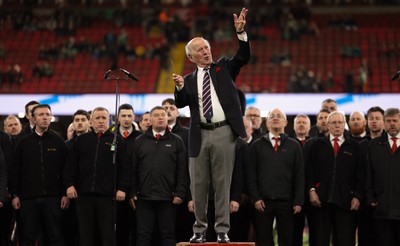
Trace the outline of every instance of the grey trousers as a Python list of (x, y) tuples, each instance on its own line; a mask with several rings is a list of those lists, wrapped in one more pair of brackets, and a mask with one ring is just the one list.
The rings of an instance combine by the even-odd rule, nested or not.
[(201, 129), (201, 148), (198, 156), (189, 158), (189, 169), (191, 181), (190, 187), (194, 204), (196, 220), (193, 229), (193, 233), (205, 233), (208, 226), (207, 216), (209, 187), (209, 182), (212, 182), (214, 188), (215, 194), (214, 200), (215, 204), (215, 224), (214, 226), (216, 233), (228, 233), (230, 226), (230, 213), (229, 209), (230, 197), (230, 188), (235, 156), (234, 152), (235, 148), (235, 141), (233, 133), (230, 126), (226, 125), (212, 130)]

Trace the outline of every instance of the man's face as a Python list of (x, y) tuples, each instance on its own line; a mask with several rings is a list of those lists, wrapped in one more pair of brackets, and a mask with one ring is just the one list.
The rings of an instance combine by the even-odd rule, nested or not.
[(5, 133), (12, 137), (14, 137), (20, 133), (22, 129), (21, 123), (15, 118), (9, 118), (4, 126), (4, 129)]
[(78, 135), (82, 134), (83, 133), (87, 132), (90, 126), (89, 121), (85, 115), (81, 115), (77, 114), (78, 115), (75, 115), (73, 123), (73, 128)]
[(303, 136), (308, 136), (310, 129), (310, 121), (308, 118), (304, 117), (297, 117), (295, 121), (294, 122), (294, 130), (296, 134), (296, 136), (302, 135)]
[(167, 113), (164, 111), (166, 110), (156, 109), (151, 113), (150, 118), (151, 124), (154, 130), (159, 132), (165, 130), (168, 124), (168, 120)]
[(384, 120), (385, 128), (386, 132), (392, 137), (398, 136), (397, 135), (400, 131), (400, 115), (395, 115), (397, 116), (386, 116)]
[(333, 114), (330, 118), (328, 122), (328, 127), (329, 133), (336, 137), (343, 135), (345, 127), (345, 121), (343, 116), (338, 113), (337, 114)]
[(328, 132), (327, 122), (327, 118), (329, 114), (325, 112), (320, 112), (317, 117), (317, 124), (316, 122), (317, 128), (318, 128), (320, 133), (324, 133)]
[(132, 110), (128, 109), (121, 109), (119, 114), (118, 116), (118, 120), (123, 128), (126, 129), (128, 129), (132, 127), (132, 123), (134, 119), (135, 116)]
[(323, 103), (322, 108), (323, 109), (328, 110), (330, 112), (337, 111), (337, 104), (334, 102), (325, 102), (327, 103)]
[(269, 113), (267, 120), (267, 126), (270, 131), (273, 129), (278, 129), (279, 133), (283, 133), (284, 131), (285, 126), (287, 125), (287, 121), (283, 112), (278, 109), (275, 109)]
[(371, 132), (379, 132), (383, 130), (384, 128), (384, 123), (383, 116), (381, 112), (377, 111), (378, 112), (371, 112), (368, 116), (368, 128), (369, 128)]
[(145, 113), (142, 117), (142, 121), (140, 121), (139, 126), (140, 124), (140, 128), (143, 130), (141, 131), (147, 131), (147, 130), (151, 125), (150, 119), (150, 115), (148, 112), (146, 115)]
[(34, 123), (32, 113), (32, 109), (39, 104), (34, 104), (29, 106), (28, 107), (28, 115), (27, 113), (26, 117), (29, 121), (32, 126)]
[(42, 107), (44, 108), (37, 108), (34, 113), (33, 120), (36, 127), (37, 128), (43, 131), (47, 130), (51, 122), (51, 112), (48, 108)]
[(248, 109), (247, 111), (246, 109), (246, 114), (245, 116), (251, 121), (253, 129), (259, 129), (261, 125), (262, 121), (261, 114), (260, 116), (260, 111), (256, 109)]
[(107, 111), (103, 110), (97, 110), (92, 113), (91, 122), (93, 128), (95, 132), (99, 133), (103, 133), (106, 132), (109, 127), (109, 114)]
[(201, 67), (205, 67), (210, 65), (211, 64), (213, 60), (212, 58), (211, 47), (209, 47), (208, 43), (202, 38), (194, 38), (196, 39), (192, 40), (189, 49), (190, 49), (190, 53), (188, 57), (192, 62)]
[(171, 104), (167, 102), (163, 104), (163, 107), (167, 113), (168, 119), (168, 124), (173, 124), (175, 123), (178, 116), (179, 116), (179, 112), (176, 106)]
[(357, 112), (355, 112), (351, 114), (348, 124), (349, 124), (350, 133), (355, 136), (357, 136), (361, 134), (365, 131), (366, 123), (366, 121), (364, 117), (361, 113)]

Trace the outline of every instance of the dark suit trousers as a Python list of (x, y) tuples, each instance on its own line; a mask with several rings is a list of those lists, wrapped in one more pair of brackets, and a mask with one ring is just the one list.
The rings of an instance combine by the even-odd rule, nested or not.
[(176, 246), (175, 234), (176, 212), (176, 206), (170, 201), (148, 201), (139, 199), (136, 204), (137, 204), (136, 214), (137, 216), (137, 246), (147, 246), (151, 245), (152, 238), (155, 221), (157, 220), (163, 246)]
[(314, 228), (314, 233), (316, 245), (321, 246), (330, 246), (331, 232), (333, 232), (332, 237), (336, 239), (335, 245), (344, 246), (355, 246), (356, 222), (356, 212), (348, 211), (338, 207), (334, 206), (327, 206), (320, 208), (313, 208)]
[(256, 211), (255, 218), (255, 225), (257, 241), (257, 246), (273, 246), (273, 222), (276, 217), (276, 223), (278, 234), (278, 244), (281, 246), (292, 246), (293, 229), (294, 223), (293, 205), (291, 202), (281, 201), (273, 201), (265, 200), (265, 208), (263, 213)]
[(80, 237), (79, 241), (81, 246), (98, 246), (95, 239), (96, 233), (95, 233), (98, 228), (101, 239), (101, 245), (106, 246), (115, 246), (116, 242), (114, 228), (114, 200), (110, 197), (86, 196), (81, 195), (76, 201), (76, 208), (79, 226)]

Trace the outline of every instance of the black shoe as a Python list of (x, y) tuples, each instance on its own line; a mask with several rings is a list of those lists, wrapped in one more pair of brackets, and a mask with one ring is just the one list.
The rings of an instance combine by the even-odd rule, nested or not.
[(229, 243), (230, 241), (229, 237), (228, 237), (227, 233), (217, 233), (217, 243)]
[(194, 234), (190, 239), (190, 243), (205, 243), (206, 241), (206, 234), (204, 233), (194, 233)]

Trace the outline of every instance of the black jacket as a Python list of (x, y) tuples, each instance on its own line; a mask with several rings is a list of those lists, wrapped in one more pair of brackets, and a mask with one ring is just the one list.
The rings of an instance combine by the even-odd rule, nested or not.
[(116, 186), (117, 190), (121, 190), (126, 192), (129, 187), (129, 172), (127, 173), (124, 169), (122, 159), (126, 151), (123, 139), (119, 136), (117, 136), (117, 149), (116, 162), (114, 167), (113, 160), (113, 153), (111, 150), (111, 146), (113, 142), (114, 134), (107, 130), (99, 139), (98, 134), (93, 131), (78, 136), (73, 142), (71, 150), (69, 151), (67, 164), (64, 171), (64, 181), (66, 188), (74, 186), (79, 194), (107, 196), (112, 197), (114, 196), (114, 192), (115, 170), (117, 173), (117, 182)]
[(352, 199), (355, 198), (362, 202), (364, 190), (365, 191), (363, 183), (365, 175), (365, 170), (362, 163), (362, 154), (360, 146), (358, 142), (345, 135), (344, 136), (345, 140), (341, 146), (336, 158), (333, 151), (333, 147), (328, 136), (314, 139), (308, 152), (306, 177), (307, 175), (307, 190), (315, 188), (322, 205), (330, 204), (334, 204), (344, 209), (350, 209)]
[(176, 120), (176, 122), (174, 126), (171, 130), (171, 132), (181, 137), (185, 145), (186, 151), (188, 148), (188, 144), (189, 128), (187, 127), (182, 126), (179, 120)]
[(133, 173), (132, 192), (131, 196), (137, 195), (139, 199), (159, 201), (171, 201), (175, 195), (185, 200), (187, 177), (188, 179), (187, 166), (187, 153), (182, 139), (178, 136), (166, 130), (165, 134), (158, 140), (153, 135), (151, 126), (144, 134), (138, 137), (133, 145), (132, 156), (130, 162), (132, 166)]
[(302, 151), (300, 144), (295, 140), (284, 134), (280, 134), (280, 145), (276, 154), (268, 134), (265, 135), (253, 143), (250, 147), (250, 166), (248, 172), (248, 185), (251, 198), (253, 202), (260, 200), (279, 200), (292, 202), (295, 205), (303, 205), (304, 201), (304, 186), (305, 180), (304, 169), (304, 163)]
[(64, 141), (60, 135), (54, 131), (50, 129), (41, 136), (34, 132), (23, 137), (19, 140), (16, 146), (15, 153), (11, 167), (10, 185), (9, 189), (11, 194), (19, 196), (22, 199), (50, 196), (59, 196), (64, 194), (64, 190), (62, 184), (62, 174), (66, 159), (66, 147)]
[(377, 206), (374, 213), (374, 218), (400, 220), (400, 151), (399, 147), (393, 155), (391, 152), (391, 147), (388, 140), (387, 133), (383, 133), (381, 137), (371, 140), (369, 146), (367, 160), (368, 158), (367, 181), (367, 195), (368, 205), (372, 202), (377, 202)]
[[(235, 85), (235, 81), (242, 67), (247, 64), (251, 57), (250, 44), (249, 42), (239, 41), (239, 48), (236, 54), (233, 58), (224, 57), (220, 59), (215, 63), (212, 63), (209, 70), (212, 81), (227, 120), (235, 135), (239, 136), (246, 137), (246, 133), (244, 127), (240, 100), (237, 89)], [(189, 146), (188, 153), (189, 157), (196, 157), (199, 155), (201, 143), (200, 112), (198, 100), (197, 75), (197, 69), (184, 77), (185, 84), (183, 88), (179, 91), (175, 88), (175, 95), (176, 107), (181, 108), (187, 106), (190, 108), (191, 118), (189, 132)]]
[(7, 178), (8, 176), (7, 171), (7, 167), (5, 159), (3, 153), (2, 147), (0, 145), (0, 202), (4, 202), (6, 198), (7, 182)]

